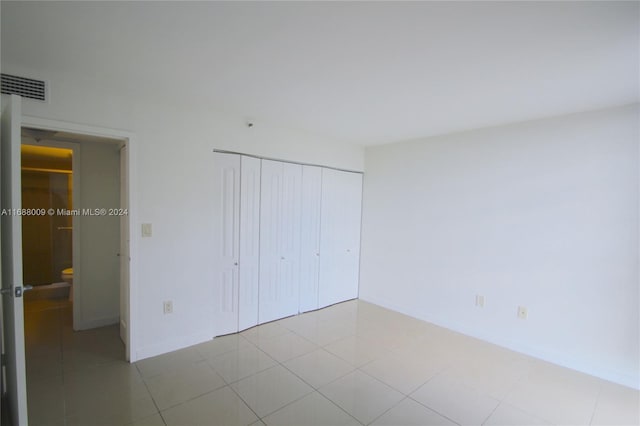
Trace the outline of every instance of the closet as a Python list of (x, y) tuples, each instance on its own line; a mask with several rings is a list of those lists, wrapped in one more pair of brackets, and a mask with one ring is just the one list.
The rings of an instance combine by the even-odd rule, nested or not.
[(256, 325), (358, 297), (362, 174), (314, 166), (258, 158), (232, 153), (214, 152), (212, 190), (214, 209), (212, 217), (214, 245), (212, 264), (214, 271), (212, 299), (214, 317), (213, 336), (241, 331)]

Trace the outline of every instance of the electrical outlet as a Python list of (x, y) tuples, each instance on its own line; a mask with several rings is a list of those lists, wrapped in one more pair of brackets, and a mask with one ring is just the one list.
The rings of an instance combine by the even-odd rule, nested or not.
[(517, 317), (520, 319), (526, 319), (528, 315), (527, 308), (519, 305), (517, 313)]
[(484, 296), (482, 295), (476, 295), (475, 304), (478, 307), (484, 307)]
[(152, 224), (150, 223), (143, 223), (141, 227), (142, 238), (143, 237), (151, 237), (152, 235)]
[(163, 304), (164, 314), (169, 314), (173, 313), (173, 306), (172, 301), (164, 301)]

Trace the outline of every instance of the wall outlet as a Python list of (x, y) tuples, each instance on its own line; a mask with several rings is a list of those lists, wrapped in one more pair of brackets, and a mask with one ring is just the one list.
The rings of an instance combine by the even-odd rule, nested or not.
[(478, 307), (484, 307), (484, 296), (482, 295), (476, 295), (475, 304)]
[(519, 305), (517, 313), (517, 317), (520, 319), (526, 319), (528, 315), (527, 308)]
[(164, 314), (169, 314), (173, 313), (173, 305), (172, 301), (164, 301), (163, 304)]
[(143, 237), (151, 237), (152, 235), (152, 224), (148, 223), (143, 223), (141, 227), (142, 238)]

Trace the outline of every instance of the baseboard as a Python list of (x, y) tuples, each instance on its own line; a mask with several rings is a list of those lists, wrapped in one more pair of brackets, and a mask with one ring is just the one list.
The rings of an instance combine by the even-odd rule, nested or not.
[(155, 356), (160, 355), (208, 341), (212, 339), (211, 333), (201, 333), (203, 332), (168, 340), (160, 343), (144, 346), (137, 349), (135, 361), (138, 361)]
[(635, 377), (629, 373), (604, 366), (592, 365), (586, 366), (574, 359), (563, 354), (555, 352), (542, 350), (524, 345), (520, 343), (506, 340), (484, 333), (478, 331), (467, 325), (447, 320), (443, 321), (439, 318), (431, 317), (423, 312), (418, 312), (414, 310), (399, 306), (384, 300), (377, 299), (372, 297), (366, 297), (361, 300), (387, 308), (453, 331), (494, 344), (498, 346), (554, 364), (574, 370), (625, 386), (635, 389), (640, 389), (640, 382), (638, 377)]
[(82, 319), (78, 322), (76, 331), (86, 330), (96, 328), (102, 327), (110, 325), (119, 324), (120, 319), (118, 315), (113, 317), (107, 317), (95, 319), (87, 320)]

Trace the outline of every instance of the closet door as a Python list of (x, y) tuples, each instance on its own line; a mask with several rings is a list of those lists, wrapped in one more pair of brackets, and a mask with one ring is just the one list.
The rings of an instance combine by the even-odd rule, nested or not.
[(300, 280), (300, 297), (299, 312), (305, 312), (318, 309), (320, 245), (320, 220), (321, 210), (322, 168), (313, 166), (303, 166), (302, 173), (302, 196), (301, 219)]
[(298, 313), (300, 238), (300, 206), (302, 166), (293, 164), (262, 159), (261, 201), (260, 216), (260, 247), (259, 324)]
[(258, 324), (259, 257), (260, 215), (261, 160), (256, 158), (241, 156), (240, 204), (239, 285), (239, 330), (243, 330)]
[(213, 194), (215, 205), (212, 221), (214, 233), (213, 237), (214, 245), (213, 260), (214, 270), (214, 298), (213, 302), (214, 310), (214, 336), (222, 335), (238, 331), (238, 301), (239, 269), (238, 265), (239, 253), (239, 220), (240, 198), (240, 156), (232, 154), (214, 153), (214, 171)]
[(326, 169), (322, 169), (321, 239), (320, 246), (320, 269), (319, 306), (324, 307), (329, 305), (358, 297), (361, 210), (362, 190), (362, 174)]

